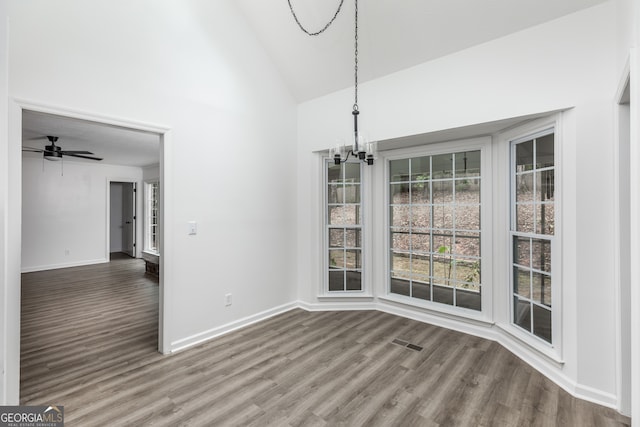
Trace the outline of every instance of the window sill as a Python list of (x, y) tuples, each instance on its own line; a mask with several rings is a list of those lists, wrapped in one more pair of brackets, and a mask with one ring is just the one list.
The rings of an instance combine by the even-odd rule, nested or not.
[(353, 292), (331, 293), (326, 293), (317, 295), (317, 300), (322, 301), (340, 300), (342, 301), (346, 300), (359, 301), (371, 301), (375, 298), (371, 294), (358, 291), (351, 291)]
[(560, 355), (558, 349), (550, 344), (526, 333), (513, 325), (497, 324), (497, 326), (505, 333), (504, 336), (518, 344), (522, 347), (541, 356), (546, 360), (552, 363), (558, 368), (562, 368), (565, 362)]
[(491, 326), (495, 323), (480, 312), (463, 308), (449, 307), (445, 305), (440, 306), (440, 304), (427, 302), (423, 303), (412, 298), (388, 294), (378, 297), (379, 301), (398, 304), (420, 310), (433, 315), (441, 316), (448, 319), (464, 321), (484, 326)]

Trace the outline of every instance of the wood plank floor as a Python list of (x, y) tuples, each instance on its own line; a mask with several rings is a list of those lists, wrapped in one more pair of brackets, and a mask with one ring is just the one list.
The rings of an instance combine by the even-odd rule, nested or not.
[[(377, 311), (317, 312), (293, 310), (171, 356), (157, 354), (157, 283), (144, 273), (144, 266), (139, 260), (121, 259), (108, 264), (23, 274), (21, 377), (21, 403), (35, 405), (64, 404), (67, 426), (138, 426), (142, 425), (243, 426), (530, 426), (630, 426), (630, 420), (614, 411), (572, 397), (496, 343)], [(420, 352), (393, 343), (394, 338), (423, 347)]]

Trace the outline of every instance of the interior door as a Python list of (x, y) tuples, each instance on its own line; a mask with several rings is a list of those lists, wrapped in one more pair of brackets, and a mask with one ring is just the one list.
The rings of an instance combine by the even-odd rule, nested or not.
[(123, 244), (123, 252), (132, 257), (136, 256), (135, 250), (136, 246), (136, 183), (124, 183), (123, 186), (123, 234), (122, 238)]

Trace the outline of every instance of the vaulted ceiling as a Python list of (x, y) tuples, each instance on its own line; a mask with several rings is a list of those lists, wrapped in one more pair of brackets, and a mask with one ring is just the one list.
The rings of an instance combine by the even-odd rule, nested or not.
[[(601, 0), (359, 0), (359, 48), (360, 82), (370, 80), (537, 25), (606, 1)], [(318, 31), (329, 21), (342, 1), (342, 10), (332, 25), (321, 35), (312, 37), (303, 33), (295, 23), (286, 0), (236, 0), (250, 25), (280, 71), (297, 101), (306, 101), (353, 85), (354, 18), (355, 0), (289, 0), (301, 23), (311, 31)]]
[[(607, 1), (600, 0), (359, 0), (359, 82), (364, 82), (516, 32)], [(311, 31), (317, 31), (329, 21), (342, 2), (342, 8), (334, 22), (322, 35), (312, 37), (303, 33), (294, 21), (287, 0), (233, 0), (248, 23), (247, 31), (252, 31), (280, 72), (294, 99), (299, 103), (352, 86), (354, 81), (354, 22), (355, 0), (289, 0), (301, 23)], [(141, 166), (157, 163), (159, 142), (157, 135), (40, 113), (26, 112), (23, 118), (23, 145), (41, 148), (46, 144), (45, 135), (60, 136), (59, 144), (68, 150), (89, 150), (106, 159), (103, 163)], [(35, 153), (25, 153), (29, 156), (42, 156)]]

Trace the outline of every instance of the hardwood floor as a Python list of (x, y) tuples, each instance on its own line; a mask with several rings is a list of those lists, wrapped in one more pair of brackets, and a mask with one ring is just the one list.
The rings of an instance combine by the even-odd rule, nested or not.
[[(144, 265), (139, 260), (119, 259), (108, 264), (23, 274), (21, 403), (35, 405), (64, 404), (66, 426), (126, 425), (303, 426), (343, 425), (348, 426), (629, 426), (630, 420), (613, 410), (577, 400), (496, 343), (377, 311), (311, 312), (296, 309), (171, 356), (157, 354), (157, 283), (144, 273)], [(395, 338), (424, 348), (420, 352), (392, 342)]]

